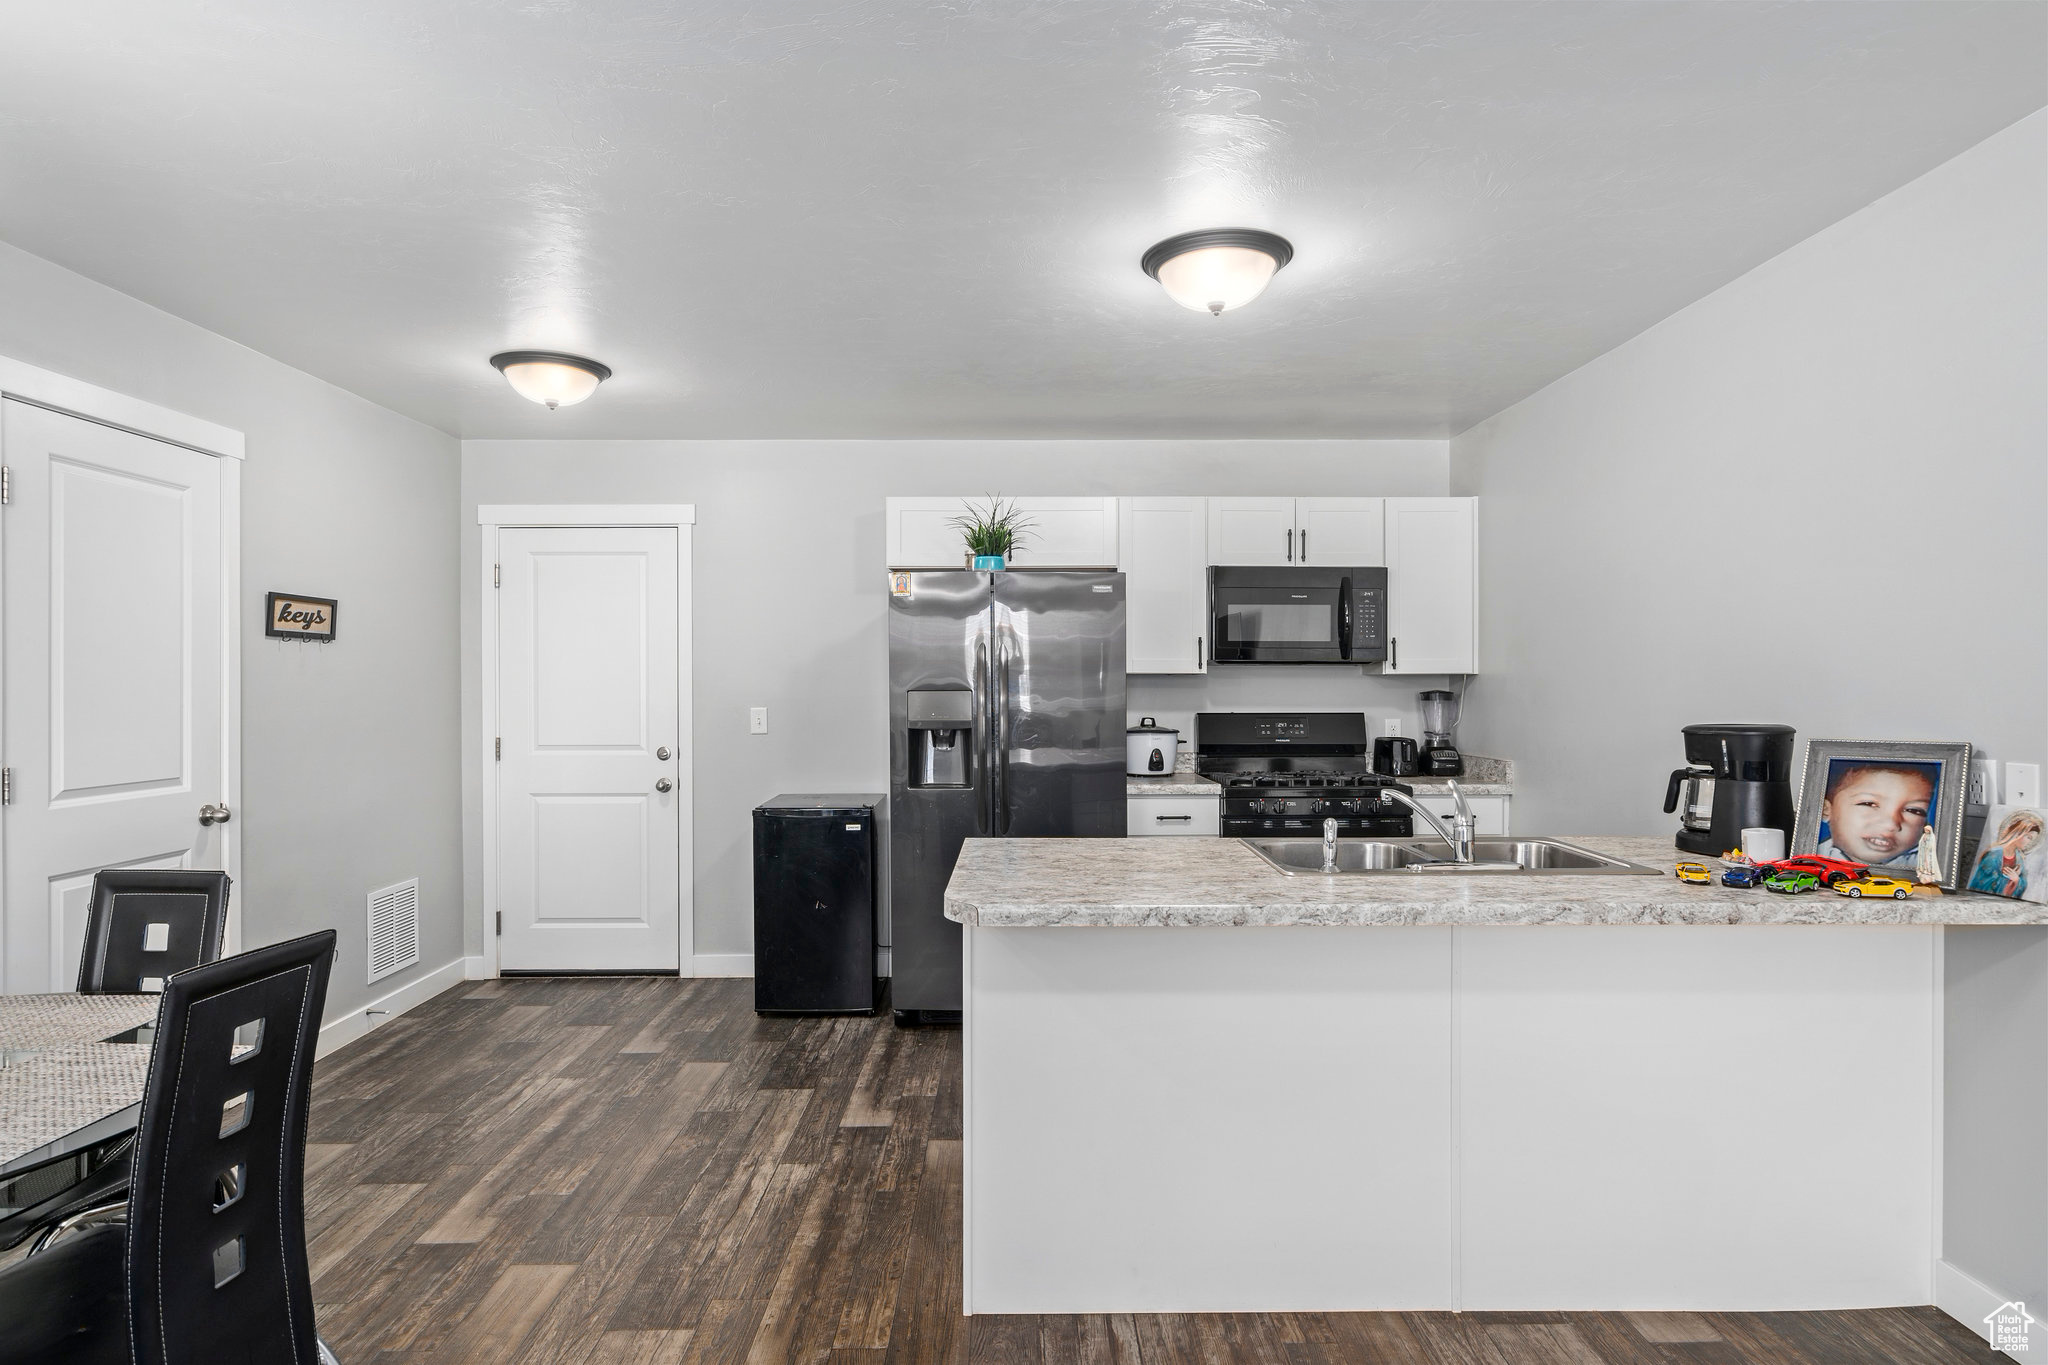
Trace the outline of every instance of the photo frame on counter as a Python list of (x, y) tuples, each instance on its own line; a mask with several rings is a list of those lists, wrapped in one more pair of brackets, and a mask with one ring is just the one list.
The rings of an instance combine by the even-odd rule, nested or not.
[(1931, 880), (1949, 890), (1959, 885), (1963, 820), (1972, 746), (1964, 742), (1882, 741), (1814, 739), (1806, 743), (1798, 809), (1791, 842), (1792, 854), (1816, 854), (1866, 864), (1907, 880), (1913, 879), (1923, 853), (1923, 837), (1939, 874)]
[(320, 642), (334, 641), (338, 603), (336, 599), (272, 591), (266, 594), (266, 635), (275, 638)]
[(2037, 903), (2048, 903), (2048, 836), (2048, 812), (2038, 807), (1994, 805), (1987, 812), (1981, 838), (1971, 853), (1962, 889)]

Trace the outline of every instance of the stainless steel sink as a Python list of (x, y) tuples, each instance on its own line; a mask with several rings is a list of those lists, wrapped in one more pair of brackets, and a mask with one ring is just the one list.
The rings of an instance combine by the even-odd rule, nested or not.
[[(1474, 862), (1463, 865), (1451, 860), (1449, 847), (1440, 840), (1418, 838), (1403, 840), (1339, 840), (1335, 874), (1510, 875), (1660, 875), (1659, 869), (1548, 838), (1484, 836), (1473, 840)], [(1241, 841), (1286, 875), (1323, 874), (1323, 842), (1316, 838), (1247, 839)]]

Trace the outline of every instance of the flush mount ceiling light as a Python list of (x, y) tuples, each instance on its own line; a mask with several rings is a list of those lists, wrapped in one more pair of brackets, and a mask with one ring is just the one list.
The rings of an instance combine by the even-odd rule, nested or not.
[(510, 351), (491, 356), (490, 364), (499, 370), (517, 393), (552, 410), (565, 405), (573, 405), (587, 399), (612, 372), (609, 367), (590, 359), (563, 353), (536, 351)]
[(1251, 302), (1264, 291), (1274, 274), (1292, 259), (1292, 244), (1276, 234), (1254, 229), (1231, 228), (1196, 231), (1171, 237), (1150, 248), (1141, 259), (1141, 268), (1162, 285), (1169, 297), (1186, 308), (1218, 314)]

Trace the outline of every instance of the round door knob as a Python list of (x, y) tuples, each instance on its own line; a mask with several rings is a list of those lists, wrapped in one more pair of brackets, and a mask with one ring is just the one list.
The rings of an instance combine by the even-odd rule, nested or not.
[(655, 786), (655, 790), (660, 793), (667, 793), (671, 791), (673, 787), (672, 781), (664, 777), (658, 780)]
[(661, 746), (656, 751), (655, 755), (658, 760), (663, 761), (668, 761), (671, 757), (671, 750), (666, 746)]
[(228, 823), (232, 817), (231, 809), (224, 803), (217, 805), (211, 804), (203, 805), (199, 813), (199, 822), (204, 826)]

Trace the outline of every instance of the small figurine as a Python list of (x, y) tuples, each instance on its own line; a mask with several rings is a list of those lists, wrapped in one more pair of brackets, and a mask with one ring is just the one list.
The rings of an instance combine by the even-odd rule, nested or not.
[(1762, 882), (1771, 873), (1769, 868), (1745, 861), (1729, 867), (1722, 873), (1721, 880), (1724, 885), (1743, 888), (1753, 888)]
[(1917, 847), (1915, 880), (1922, 885), (1938, 886), (1945, 881), (1935, 841), (1934, 827), (1931, 823), (1923, 827)]
[(1889, 896), (1895, 899), (1906, 899), (1914, 890), (1910, 883), (1873, 873), (1867, 873), (1859, 878), (1842, 880), (1834, 883), (1832, 889), (1839, 894), (1854, 898), (1860, 898), (1867, 895), (1880, 896)]
[(1683, 861), (1675, 864), (1675, 875), (1679, 881), (1696, 884), (1709, 884), (1712, 879), (1708, 870), (1701, 862)]
[(1822, 879), (1813, 871), (1801, 868), (1787, 867), (1774, 872), (1766, 878), (1764, 885), (1768, 890), (1788, 894), (1796, 894), (1820, 889)]

